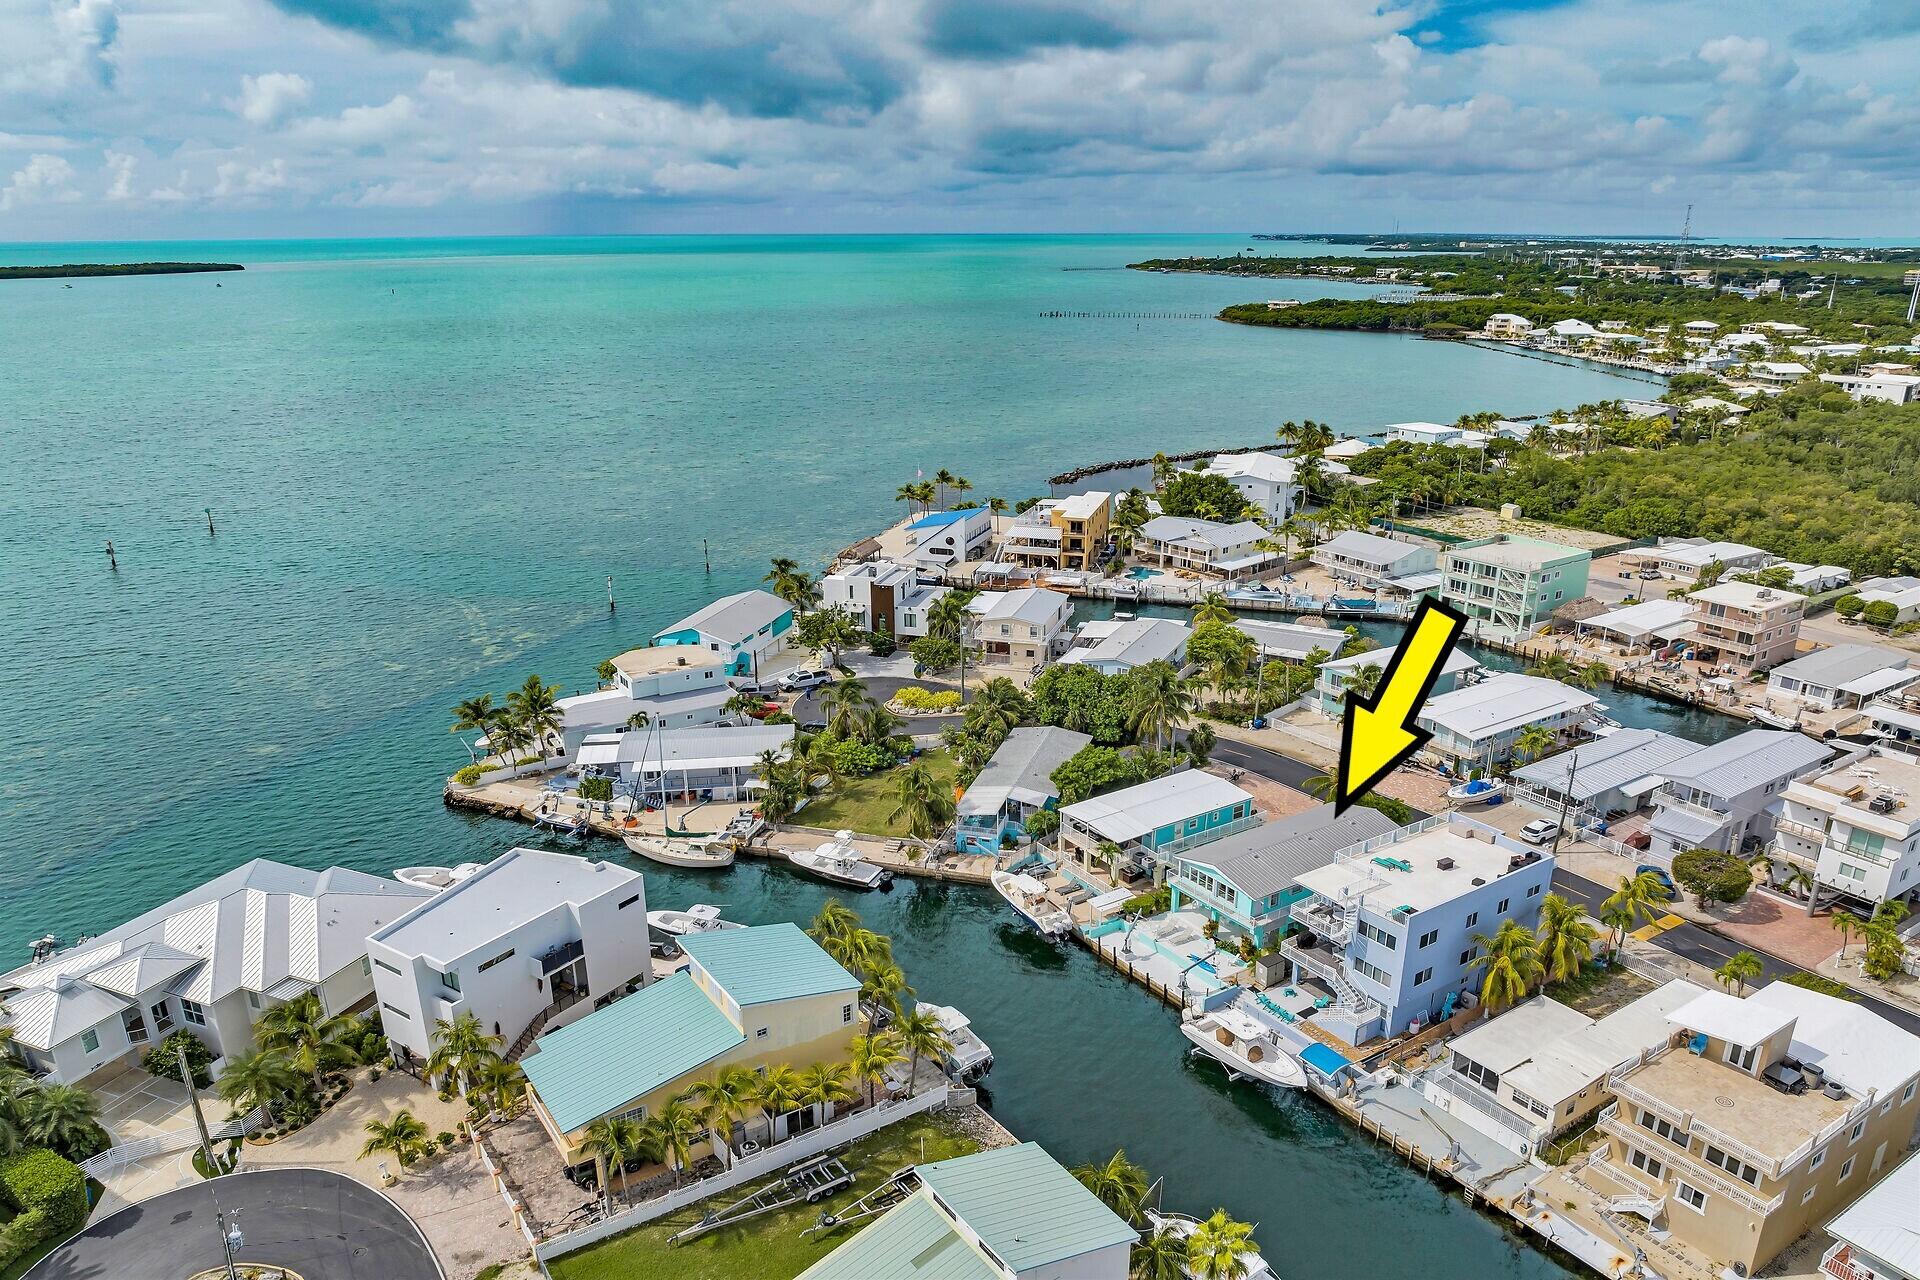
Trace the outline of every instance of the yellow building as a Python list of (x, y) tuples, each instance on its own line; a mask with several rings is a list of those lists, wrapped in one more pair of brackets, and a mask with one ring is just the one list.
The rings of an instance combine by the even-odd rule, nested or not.
[(1609, 1086), (1617, 1101), (1603, 1112), (1599, 1127), (1607, 1142), (1588, 1174), (1600, 1174), (1616, 1188), (1609, 1205), (1616, 1213), (1640, 1215), (1721, 1268), (1737, 1265), (1753, 1275), (1808, 1230), (1829, 1220), (1900, 1162), (1920, 1114), (1920, 1039), (1854, 1003), (1776, 982), (1743, 1000), (1721, 992), (1704, 992), (1668, 1016), (1675, 1029), (1672, 1047), (1613, 1077)]
[[(865, 1032), (857, 980), (794, 924), (710, 931), (681, 939), (691, 966), (537, 1040), (535, 1052), (523, 1062), (534, 1112), (570, 1165), (585, 1163), (584, 1133), (596, 1120), (615, 1115), (645, 1120), (676, 1094), (734, 1064), (759, 1069), (848, 1060), (852, 1038)], [(811, 1127), (821, 1119), (807, 1107), (773, 1119), (772, 1141)], [(695, 1158), (713, 1147), (710, 1141), (695, 1148)]]
[(1098, 567), (1098, 555), (1109, 538), (1113, 494), (1103, 491), (1090, 492), (1043, 500), (1014, 518), (1004, 534), (999, 554), (1005, 560), (1025, 566), (1090, 571)]

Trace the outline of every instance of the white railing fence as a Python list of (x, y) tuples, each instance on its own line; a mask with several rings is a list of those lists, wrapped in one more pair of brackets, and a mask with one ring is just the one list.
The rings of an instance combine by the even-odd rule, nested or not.
[(537, 1236), (533, 1230), (524, 1207), (515, 1197), (498, 1165), (491, 1156), (471, 1121), (463, 1121), (462, 1126), (492, 1184), (508, 1209), (512, 1221), (527, 1243), (530, 1256), (544, 1273), (545, 1267), (539, 1253)]
[(744, 1183), (769, 1179), (796, 1163), (868, 1135), (892, 1123), (947, 1105), (953, 1092), (942, 1085), (905, 1100), (891, 1100), (847, 1116), (739, 1160), (723, 1172), (686, 1185), (566, 1233), (536, 1243), (535, 1258), (543, 1263), (636, 1227)]
[[(155, 1134), (127, 1143), (110, 1147), (80, 1163), (79, 1167), (88, 1177), (98, 1179), (136, 1161), (187, 1150), (198, 1145), (200, 1140), (198, 1128), (191, 1126)], [(266, 1115), (265, 1107), (260, 1107), (240, 1117), (209, 1128), (209, 1138), (216, 1143), (247, 1135), (263, 1126)]]

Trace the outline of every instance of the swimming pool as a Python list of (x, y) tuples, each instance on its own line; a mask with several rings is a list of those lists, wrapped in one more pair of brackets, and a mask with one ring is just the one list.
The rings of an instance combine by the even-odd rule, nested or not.
[(1137, 566), (1127, 571), (1126, 577), (1135, 581), (1145, 581), (1160, 576), (1164, 576), (1161, 571), (1143, 566)]

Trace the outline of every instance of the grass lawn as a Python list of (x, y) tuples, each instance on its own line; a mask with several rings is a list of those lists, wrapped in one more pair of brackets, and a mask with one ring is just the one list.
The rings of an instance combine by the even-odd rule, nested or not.
[(904, 1166), (967, 1155), (980, 1148), (976, 1140), (962, 1133), (948, 1118), (934, 1112), (897, 1123), (858, 1142), (840, 1156), (855, 1175), (854, 1184), (822, 1202), (798, 1204), (706, 1234), (677, 1246), (666, 1244), (667, 1237), (698, 1220), (707, 1208), (719, 1209), (773, 1179), (753, 1181), (607, 1241), (553, 1260), (548, 1267), (557, 1280), (790, 1280), (852, 1236), (845, 1228), (802, 1238), (800, 1232), (828, 1209), (843, 1210)]
[[(872, 835), (903, 836), (907, 834), (903, 824), (893, 824), (890, 816), (898, 806), (897, 790), (900, 767), (867, 777), (845, 779), (826, 794), (811, 801), (793, 820), (804, 825), (832, 830), (845, 829)], [(924, 751), (918, 758), (944, 787), (951, 789), (957, 772), (955, 763), (945, 750)]]

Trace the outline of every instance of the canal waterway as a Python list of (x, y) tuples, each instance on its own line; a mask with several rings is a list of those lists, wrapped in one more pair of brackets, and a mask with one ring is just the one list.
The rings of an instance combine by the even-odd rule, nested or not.
[[(1527, 414), (1617, 396), (1632, 385), (1606, 375), (1400, 336), (1258, 330), (1203, 320), (1063, 319), (1048, 312), (1207, 312), (1250, 297), (1352, 296), (1355, 285), (1131, 273), (1117, 267), (1143, 257), (1235, 251), (1235, 237), (753, 238), (0, 246), (0, 261), (226, 260), (249, 268), (227, 275), (7, 282), (0, 326), (9, 372), (0, 383), (0, 629), (9, 659), (0, 796), (0, 956), (23, 959), (29, 939), (106, 929), (253, 856), (366, 869), (490, 859), (527, 831), (441, 808), (440, 780), (466, 758), (447, 726), (458, 697), (514, 687), (532, 671), (570, 691), (591, 687), (593, 667), (716, 595), (755, 584), (774, 554), (814, 563), (894, 517), (898, 485), (945, 467), (969, 476), (976, 498), (1045, 492), (1044, 476), (1089, 460), (1267, 440), (1280, 420), (1312, 417), (1351, 432), (1482, 409)], [(1219, 1201), (1252, 1219), (1286, 1275), (1546, 1276), (1558, 1268), (1356, 1138), (1304, 1099), (1270, 1100), (1187, 1063), (1169, 1013), (1079, 952), (1054, 951), (1017, 931), (979, 890), (905, 885), (866, 906), (927, 996), (966, 1007), (998, 1052), (992, 1105), (1014, 1129), (1077, 1161), (1123, 1145), (1169, 1178), (1169, 1203), (1195, 1210)], [(650, 900), (666, 907), (707, 899), (753, 922), (807, 917), (823, 893), (779, 869), (749, 863), (709, 882), (648, 870)]]

